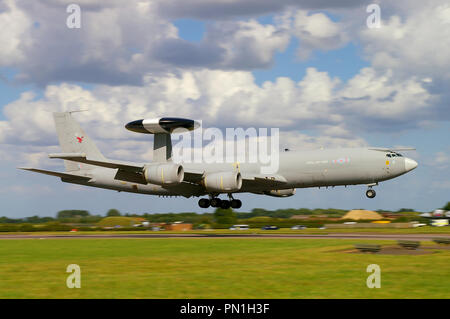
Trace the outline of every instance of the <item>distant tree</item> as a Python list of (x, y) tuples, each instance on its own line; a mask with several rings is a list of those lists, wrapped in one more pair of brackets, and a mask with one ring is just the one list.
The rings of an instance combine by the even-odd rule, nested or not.
[(121, 214), (119, 210), (115, 209), (111, 209), (107, 212), (107, 216), (110, 217), (117, 216), (121, 216)]
[(91, 224), (96, 223), (105, 217), (99, 215), (95, 215), (93, 216), (88, 216), (80, 218), (79, 223), (87, 224)]
[(22, 219), (13, 219), (3, 216), (4, 217), (0, 217), (0, 223), (21, 223), (25, 221)]
[(21, 230), (19, 231), (26, 232), (30, 232), (34, 230), (34, 228), (32, 224), (28, 223), (23, 223), (25, 224), (21, 224), (19, 229)]
[(450, 211), (450, 202), (447, 202), (446, 206), (443, 207), (444, 210)]
[(227, 209), (216, 208), (215, 212), (214, 213), (214, 220), (219, 224), (232, 224), (236, 223), (237, 219), (236, 215), (231, 208)]
[(402, 208), (397, 211), (398, 212), (414, 212), (415, 210), (411, 208)]
[(88, 211), (84, 210), (62, 210), (57, 213), (57, 218), (59, 219), (64, 218), (83, 217), (88, 216), (90, 215)]
[(213, 222), (213, 220), (208, 216), (201, 216), (198, 221), (201, 224), (212, 224)]
[(259, 222), (265, 223), (269, 223), (274, 220), (274, 218), (266, 216), (256, 216), (258, 217), (254, 217), (246, 219), (245, 222), (249, 223), (254, 222), (258, 223)]
[(55, 220), (55, 219), (51, 217), (47, 217), (31, 216), (33, 217), (29, 217), (25, 218), (25, 221), (28, 223), (46, 223)]

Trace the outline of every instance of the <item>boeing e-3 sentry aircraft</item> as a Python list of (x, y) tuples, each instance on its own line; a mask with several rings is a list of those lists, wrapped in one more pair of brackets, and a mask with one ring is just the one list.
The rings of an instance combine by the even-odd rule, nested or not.
[[(279, 166), (276, 174), (262, 174), (259, 163), (175, 163), (172, 159), (172, 150), (171, 133), (178, 128), (192, 130), (198, 127), (199, 123), (193, 120), (178, 118), (164, 118), (139, 120), (128, 123), (125, 127), (129, 130), (141, 133), (154, 134), (153, 159), (152, 163), (135, 163), (106, 159), (77, 122), (73, 118), (70, 112), (53, 113), (60, 145), (63, 153), (49, 154), (50, 158), (64, 159), (66, 172), (59, 172), (33, 168), (20, 168), (29, 171), (60, 177), (63, 182), (127, 192), (165, 196), (203, 197), (198, 201), (199, 207), (241, 208), (242, 202), (232, 196), (236, 193), (251, 193), (279, 197), (293, 196), (298, 188), (340, 186), (363, 184), (367, 185), (366, 197), (374, 198), (377, 192), (372, 188), (382, 181), (392, 179), (413, 170), (418, 165), (416, 161), (402, 156), (398, 151), (414, 149), (409, 148), (395, 149), (370, 147), (364, 148), (321, 149), (312, 151), (287, 151), (279, 153)], [(223, 194), (227, 194), (228, 200), (218, 198)]]

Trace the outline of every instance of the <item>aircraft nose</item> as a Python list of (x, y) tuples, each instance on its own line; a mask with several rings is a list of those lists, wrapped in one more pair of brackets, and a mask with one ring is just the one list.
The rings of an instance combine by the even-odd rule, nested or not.
[(406, 172), (408, 172), (414, 169), (418, 166), (418, 163), (415, 161), (409, 158), (405, 158), (405, 168)]

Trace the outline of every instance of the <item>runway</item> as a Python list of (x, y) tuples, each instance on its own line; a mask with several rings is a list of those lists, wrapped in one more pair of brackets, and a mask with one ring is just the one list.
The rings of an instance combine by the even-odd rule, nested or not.
[(34, 234), (26, 235), (21, 234), (19, 235), (10, 234), (4, 235), (0, 235), (0, 239), (84, 239), (147, 239), (170, 238), (255, 238), (267, 238), (304, 239), (353, 239), (376, 240), (401, 240), (424, 241), (428, 241), (434, 238), (450, 238), (450, 235), (440, 234), (378, 234), (356, 233), (331, 233), (327, 234), (247, 234), (103, 234), (78, 234), (68, 235), (62, 234), (38, 235)]

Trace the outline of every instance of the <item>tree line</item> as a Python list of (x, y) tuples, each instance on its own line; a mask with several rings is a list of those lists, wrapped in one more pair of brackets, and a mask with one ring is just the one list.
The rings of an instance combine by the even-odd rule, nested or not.
[[(259, 208), (255, 208), (248, 212), (236, 212), (231, 209), (226, 210), (220, 209), (216, 209), (214, 213), (180, 212), (182, 213), (146, 213), (142, 214), (128, 213), (123, 214), (118, 209), (111, 209), (107, 211), (106, 217), (119, 216), (144, 218), (148, 221), (154, 223), (171, 223), (179, 221), (196, 224), (231, 224), (240, 221), (251, 220), (258, 217), (269, 217), (273, 219), (288, 219), (295, 215), (318, 216), (325, 218), (340, 218), (348, 211), (341, 209), (319, 209), (297, 208), (270, 210)], [(57, 212), (56, 217), (48, 217), (34, 216), (22, 218), (18, 218), (0, 217), (0, 224), (41, 224), (54, 222), (65, 223), (88, 224), (95, 224), (105, 217), (104, 215), (91, 215), (89, 211), (85, 210), (64, 210)], [(379, 212), (401, 213), (406, 212), (414, 212), (414, 209), (408, 208), (402, 208), (396, 211), (379, 210)], [(442, 208), (450, 211), (450, 201)]]

